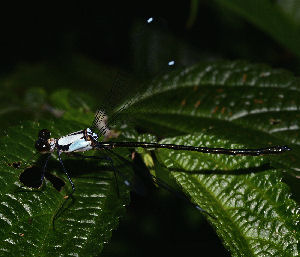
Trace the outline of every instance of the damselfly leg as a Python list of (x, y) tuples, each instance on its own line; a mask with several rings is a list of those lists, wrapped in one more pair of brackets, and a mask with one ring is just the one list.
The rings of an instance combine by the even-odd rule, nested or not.
[(44, 163), (41, 175), (41, 185), (42, 185), (44, 180), (47, 166), (49, 160), (51, 156), (50, 152), (48, 155), (47, 153), (46, 159)]
[[(101, 156), (90, 156), (81, 154), (76, 152), (73, 152), (69, 155), (85, 159), (91, 159), (99, 161), (103, 161), (107, 162), (111, 170), (113, 171), (117, 195), (120, 197), (120, 191), (118, 181), (118, 176), (122, 178), (123, 179), (123, 183), (127, 186), (131, 185), (129, 181), (125, 178), (122, 173), (118, 172), (118, 171), (115, 166), (111, 157), (107, 155)], [(53, 228), (54, 230), (55, 226), (55, 221), (61, 214), (64, 210), (68, 201), (70, 198), (74, 201), (73, 196), (76, 188), (68, 172), (63, 163), (63, 161), (61, 158), (61, 153), (58, 152), (58, 157), (62, 168), (68, 179), (70, 184), (71, 184), (72, 190), (69, 194), (64, 197), (65, 199), (64, 201), (55, 214), (52, 220)], [(46, 167), (46, 162), (45, 165)]]

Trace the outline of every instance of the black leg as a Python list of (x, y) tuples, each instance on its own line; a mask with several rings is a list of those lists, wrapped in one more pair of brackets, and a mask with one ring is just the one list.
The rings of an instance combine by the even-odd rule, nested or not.
[[(71, 197), (75, 190), (75, 186), (68, 173), (66, 169), (60, 156), (60, 151), (58, 150), (57, 152), (59, 160), (65, 174), (66, 174), (69, 181), (72, 187), (72, 191), (66, 198), (66, 199), (55, 215), (54, 215), (52, 223), (53, 227), (53, 229), (55, 229), (54, 224), (55, 219), (57, 218), (62, 211), (68, 199)], [(84, 158), (90, 158), (100, 160), (105, 160), (109, 162), (111, 167), (112, 167), (114, 173), (114, 177), (116, 182), (116, 188), (118, 196), (120, 196), (118, 184), (117, 179), (117, 171), (113, 164), (111, 157), (107, 156), (102, 157), (96, 156), (87, 156), (77, 153), (72, 153), (73, 156), (78, 156)], [(127, 185), (130, 185), (128, 181), (126, 179), (124, 183)]]
[(211, 218), (216, 219), (214, 216), (202, 208), (198, 205), (190, 201), (190, 199), (184, 194), (176, 190), (170, 186), (165, 182), (162, 180), (151, 174), (150, 174), (155, 184), (171, 193), (172, 194), (176, 195), (179, 198), (187, 202), (193, 206), (198, 210), (206, 214), (211, 217)]
[(72, 192), (68, 195), (70, 196), (74, 193), (75, 189), (75, 186), (68, 173), (64, 166), (64, 165), (60, 156), (61, 152), (58, 150), (57, 149), (57, 153), (58, 155), (59, 161), (63, 169), (63, 170), (67, 177), (71, 185), (72, 189)]
[(120, 193), (118, 183), (117, 176), (116, 172), (117, 174), (117, 172), (113, 164), (113, 163), (112, 159), (108, 156), (106, 156), (105, 159), (110, 162), (111, 167), (113, 168), (114, 176), (116, 187), (118, 197), (120, 197)]
[(41, 186), (42, 186), (45, 176), (45, 174), (47, 166), (48, 160), (50, 159), (51, 155), (52, 154), (48, 154), (48, 156), (46, 158), (43, 168), (41, 175)]
[(53, 218), (52, 221), (53, 230), (55, 230), (55, 219), (59, 216), (63, 209), (69, 198), (71, 198), (75, 190), (75, 186), (65, 167), (64, 166), (63, 162), (60, 155), (62, 153), (58, 150), (57, 149), (57, 154), (59, 159), (60, 165), (61, 163), (62, 168), (68, 179), (70, 183), (72, 188), (72, 192), (69, 195), (65, 196), (65, 200), (62, 205), (61, 205), (56, 213)]

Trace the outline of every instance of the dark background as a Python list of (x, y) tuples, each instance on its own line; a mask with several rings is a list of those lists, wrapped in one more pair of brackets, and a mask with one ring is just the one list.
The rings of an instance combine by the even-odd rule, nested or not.
[(109, 3), (103, 1), (98, 5), (70, 5), (66, 6), (48, 5), (32, 8), (25, 6), (18, 6), (18, 8), (2, 9), (1, 16), (1, 73), (12, 71), (17, 63), (59, 62), (69, 58), (76, 52), (94, 60), (111, 65), (119, 65), (123, 68), (126, 68), (131, 58), (128, 50), (131, 30), (134, 22), (145, 19), (145, 17), (159, 17), (163, 22), (163, 27), (168, 29), (170, 34), (195, 48), (197, 53), (203, 57), (200, 61), (214, 58), (237, 59), (245, 59), (255, 62), (262, 62), (281, 67), (285, 67), (295, 70), (292, 54), (279, 46), (270, 38), (258, 29), (212, 1), (199, 1), (199, 6), (196, 10), (197, 16), (193, 24), (187, 29), (187, 25), (191, 10), (190, 1), (165, 1), (157, 3), (153, 1), (144, 1), (140, 4), (120, 1)]
[[(245, 59), (252, 62), (263, 62), (272, 66), (290, 69), (297, 74), (299, 67), (293, 55), (278, 45), (267, 35), (242, 19), (211, 1), (199, 1), (196, 18), (192, 25), (187, 26), (191, 11), (191, 1), (142, 1), (138, 4), (125, 1), (108, 3), (104, 1), (94, 5), (77, 5), (73, 3), (66, 6), (50, 4), (31, 8), (27, 6), (15, 6), (1, 11), (0, 76), (4, 78), (13, 74), (20, 65), (27, 66), (46, 64), (70, 77), (74, 76), (72, 65), (78, 55), (109, 68), (135, 74), (141, 69), (148, 76), (155, 74), (160, 68), (160, 56), (156, 51), (168, 52), (168, 56), (161, 55), (161, 60), (172, 55), (171, 48), (179, 65), (189, 65), (196, 62), (224, 59)], [(113, 232), (112, 239), (104, 250), (103, 256), (192, 256), (229, 256), (216, 234), (199, 212), (194, 210), (192, 206), (170, 194), (156, 190), (151, 190), (145, 198), (134, 194), (126, 217), (121, 221), (118, 230)], [(160, 24), (165, 34), (172, 38), (165, 49), (143, 46), (145, 38), (137, 37), (141, 42), (132, 43), (135, 38), (133, 25), (149, 16), (160, 17)], [(58, 84), (45, 83), (45, 88), (50, 91), (62, 86)], [(153, 69), (147, 65), (149, 56), (159, 64)], [(76, 90), (87, 90), (90, 85), (77, 85)], [(133, 54), (144, 48), (148, 49), (145, 55)], [(76, 86), (71, 84), (63, 84), (65, 88)]]

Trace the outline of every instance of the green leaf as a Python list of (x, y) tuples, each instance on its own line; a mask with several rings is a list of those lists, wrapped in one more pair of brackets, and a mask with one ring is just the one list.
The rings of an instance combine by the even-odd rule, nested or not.
[(300, 25), (300, 2), (297, 0), (278, 0), (277, 2), (278, 6), (280, 6), (285, 13), (290, 16), (293, 21), (299, 25)]
[[(62, 157), (76, 187), (73, 200), (69, 200), (63, 209), (59, 209), (65, 201), (64, 196), (71, 192), (69, 182), (62, 173), (58, 160), (49, 161), (48, 170), (53, 174), (63, 178), (66, 184), (61, 192), (56, 191), (51, 183), (46, 180), (46, 185), (39, 190), (32, 191), (27, 188), (20, 189), (19, 177), (25, 167), (30, 167), (30, 162), (34, 149), (34, 144), (39, 129), (48, 128), (53, 132), (53, 136), (58, 137), (85, 126), (82, 124), (70, 121), (66, 122), (62, 120), (55, 123), (46, 122), (26, 124), (20, 127), (11, 128), (7, 137), (1, 139), (1, 151), (0, 182), (1, 186), (0, 193), (0, 221), (1, 227), (0, 238), (1, 242), (0, 255), (11, 256), (51, 256), (66, 255), (95, 256), (102, 250), (105, 244), (111, 236), (112, 230), (116, 228), (119, 218), (124, 212), (124, 204), (128, 202), (128, 191), (120, 181), (119, 184), (121, 197), (117, 196), (115, 182), (111, 167), (98, 161), (79, 160)], [(14, 168), (12, 163), (21, 161), (21, 168)], [(55, 220), (53, 229), (52, 220), (59, 210), (62, 211)], [(41, 168), (44, 162), (40, 161), (34, 164)], [(40, 173), (38, 177), (33, 179), (40, 179)]]
[[(289, 16), (277, 5), (268, 0), (253, 0), (249, 1), (241, 0), (215, 0), (223, 6), (225, 6), (230, 9), (234, 12), (243, 17), (250, 22), (254, 24), (267, 33), (282, 45), (289, 49), (299, 57), (300, 55), (300, 49), (299, 22), (298, 26), (291, 16)], [(300, 11), (295, 9), (294, 8), (294, 12), (298, 13)], [(297, 6), (299, 10), (299, 5), (297, 5)]]

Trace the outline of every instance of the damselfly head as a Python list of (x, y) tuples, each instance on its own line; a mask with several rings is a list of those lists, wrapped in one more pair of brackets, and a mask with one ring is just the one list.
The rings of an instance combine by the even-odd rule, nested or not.
[(49, 144), (48, 140), (46, 140), (38, 139), (35, 143), (35, 147), (38, 152), (45, 153), (49, 152), (51, 149), (50, 142)]
[(38, 138), (36, 142), (35, 143), (35, 147), (38, 152), (45, 153), (50, 151), (51, 149), (50, 142), (49, 144), (50, 135), (51, 135), (50, 131), (46, 129), (41, 129), (38, 134)]

